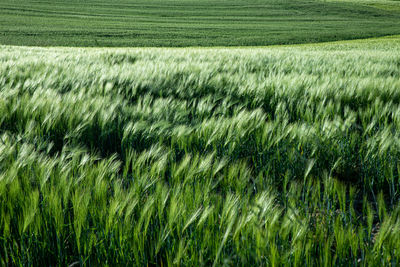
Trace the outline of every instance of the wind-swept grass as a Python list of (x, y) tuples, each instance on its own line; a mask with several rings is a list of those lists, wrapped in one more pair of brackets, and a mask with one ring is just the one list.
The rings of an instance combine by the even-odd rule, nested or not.
[(383, 40), (304, 46), (251, 49), (115, 49), (31, 48), (0, 47), (0, 255), (2, 265), (198, 265), (254, 265), (271, 266), (282, 265), (396, 265), (400, 263), (399, 158), (400, 48), (396, 37)]

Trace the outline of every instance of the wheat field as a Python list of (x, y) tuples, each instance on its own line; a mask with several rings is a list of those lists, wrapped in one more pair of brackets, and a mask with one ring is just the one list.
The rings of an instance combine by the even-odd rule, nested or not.
[(400, 52), (399, 37), (359, 41), (297, 46), (254, 48), (139, 48), (133, 49), (0, 47), (0, 265), (37, 266), (71, 265), (197, 266), (277, 266), (282, 265), (375, 266), (400, 264), (400, 208), (399, 204), (400, 144)]

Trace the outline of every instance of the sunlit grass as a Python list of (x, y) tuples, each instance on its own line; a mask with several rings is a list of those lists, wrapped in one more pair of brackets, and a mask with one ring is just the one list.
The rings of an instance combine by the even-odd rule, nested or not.
[(246, 49), (93, 49), (0, 47), (0, 256), (2, 265), (68, 265), (74, 263), (85, 265), (207, 265), (282, 265), (396, 265), (400, 263), (400, 210), (399, 206), (400, 112), (400, 47), (396, 38), (387, 38), (379, 42), (374, 40), (313, 45)]

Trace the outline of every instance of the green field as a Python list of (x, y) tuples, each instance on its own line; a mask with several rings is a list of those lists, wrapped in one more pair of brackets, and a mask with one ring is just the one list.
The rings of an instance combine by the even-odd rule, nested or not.
[(0, 47), (0, 265), (41, 266), (69, 265), (186, 266), (277, 266), (281, 264), (299, 266), (379, 266), (400, 264), (400, 209), (399, 202), (400, 164), (400, 37), (325, 44), (262, 48), (137, 48), (133, 49)]
[(199, 1), (189, 0), (115, 0), (111, 1), (97, 0), (46, 0), (2, 0), (0, 4), (0, 44), (39, 46), (143, 46), (147, 47), (170, 46), (260, 46), (276, 44), (304, 43), (374, 37), (400, 33), (400, 8), (399, 1), (359, 1), (281, 0), (203, 0)]
[(164, 0), (70, 0), (0, 0), (0, 266), (400, 266), (400, 1), (392, 0)]

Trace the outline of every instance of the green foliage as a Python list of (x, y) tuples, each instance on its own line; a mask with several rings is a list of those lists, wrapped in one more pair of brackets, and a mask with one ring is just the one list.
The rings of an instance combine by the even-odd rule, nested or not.
[(0, 44), (40, 46), (59, 46), (130, 47), (135, 46), (148, 47), (227, 46), (259, 46), (275, 44), (284, 44), (305, 43), (364, 38), (400, 34), (400, 10), (398, 2), (381, 0), (373, 1), (343, 0), (339, 1), (313, 0), (202, 0), (115, 0), (111, 1), (97, 0), (60, 0), (56, 1), (16, 0), (2, 0), (0, 8)]
[(0, 47), (0, 265), (66, 266), (72, 264), (87, 265), (232, 266), (322, 265), (326, 266), (373, 265), (400, 265), (399, 148), (400, 112), (400, 49), (398, 37), (378, 41), (344, 42), (322, 45), (249, 49), (104, 49)]

